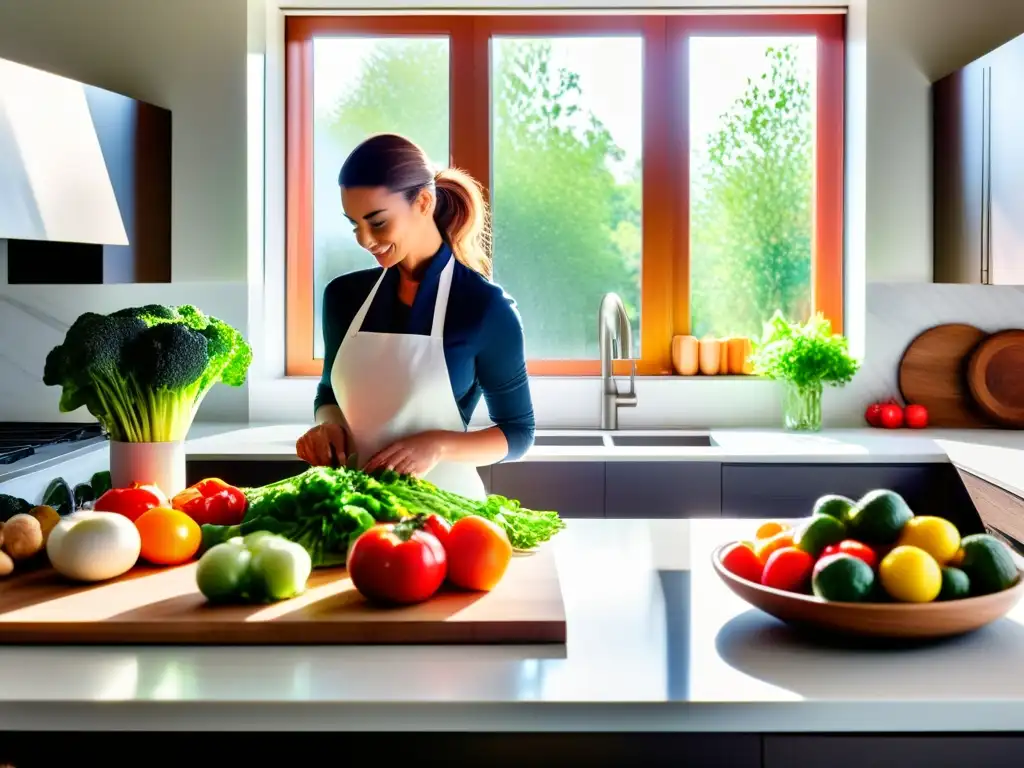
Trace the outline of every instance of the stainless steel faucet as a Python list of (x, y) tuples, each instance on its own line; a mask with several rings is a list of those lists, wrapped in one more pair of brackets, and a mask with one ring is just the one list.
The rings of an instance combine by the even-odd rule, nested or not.
[[(601, 302), (599, 312), (599, 338), (602, 386), (601, 403), (601, 429), (608, 430), (618, 429), (618, 407), (635, 407), (637, 403), (635, 384), (636, 363), (632, 353), (631, 326), (621, 298), (615, 293), (606, 293)], [(613, 358), (630, 359), (631, 365), (628, 393), (620, 393), (613, 375)]]

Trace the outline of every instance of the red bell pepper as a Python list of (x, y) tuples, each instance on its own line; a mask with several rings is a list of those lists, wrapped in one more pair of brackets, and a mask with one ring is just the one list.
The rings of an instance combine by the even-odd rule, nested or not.
[(164, 493), (155, 486), (135, 483), (131, 488), (113, 488), (108, 490), (97, 499), (92, 508), (96, 511), (114, 512), (121, 514), (129, 519), (134, 521), (145, 512), (156, 507), (166, 507), (169, 503)]
[(247, 507), (247, 499), (242, 491), (218, 478), (209, 478), (199, 482), (175, 495), (171, 502), (172, 506), (188, 515), (198, 524), (235, 525), (241, 522)]

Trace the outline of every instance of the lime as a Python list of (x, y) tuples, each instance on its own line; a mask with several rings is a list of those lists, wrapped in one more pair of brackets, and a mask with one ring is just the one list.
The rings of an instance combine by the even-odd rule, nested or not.
[(817, 558), (827, 546), (838, 543), (846, 537), (846, 525), (838, 519), (829, 515), (815, 515), (798, 528), (793, 538), (793, 545)]
[(834, 494), (830, 494), (821, 497), (816, 501), (812, 513), (814, 515), (828, 515), (836, 518), (845, 523), (849, 522), (851, 513), (856, 508), (856, 502), (844, 496)]
[(960, 599), (967, 598), (970, 593), (970, 583), (969, 578), (966, 573), (959, 569), (954, 567), (942, 567), (942, 585), (939, 595), (937, 599), (941, 601)]
[(879, 489), (871, 491), (860, 499), (850, 518), (850, 529), (853, 538), (868, 544), (892, 544), (898, 540), (906, 523), (915, 516), (903, 498), (891, 490)]
[(897, 546), (884, 557), (879, 566), (879, 576), (883, 586), (890, 596), (898, 601), (921, 603), (930, 602), (936, 599), (941, 591), (942, 583), (941, 568), (934, 558), (924, 550), (913, 546)]
[(1004, 590), (1014, 585), (1018, 578), (1018, 569), (1007, 545), (990, 534), (973, 534), (962, 539), (963, 558), (960, 567), (969, 577), (972, 591), (976, 595), (988, 594)]
[(872, 594), (875, 581), (874, 570), (862, 560), (844, 552), (823, 557), (815, 564), (812, 576), (812, 588), (815, 595), (825, 600), (847, 602), (860, 602), (868, 600)]

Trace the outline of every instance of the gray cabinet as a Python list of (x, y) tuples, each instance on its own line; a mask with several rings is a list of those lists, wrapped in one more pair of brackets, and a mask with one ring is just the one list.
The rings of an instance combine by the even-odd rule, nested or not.
[(992, 54), (988, 88), (989, 104), (989, 156), (986, 168), (990, 179), (989, 184), (987, 210), (989, 232), (987, 240), (988, 283), (999, 285), (1024, 285), (1024, 149), (1021, 132), (1024, 127), (1024, 36), (1003, 46)]
[(491, 466), (491, 492), (517, 500), (525, 507), (538, 510), (553, 510), (565, 518), (599, 518), (604, 516), (605, 476), (605, 464), (601, 462), (511, 462)]
[(623, 462), (608, 462), (605, 471), (605, 516), (611, 518), (699, 518), (720, 516), (722, 506), (721, 489), (721, 464), (716, 462)]
[(1024, 751), (1024, 738), (1015, 735), (999, 736), (948, 735), (880, 735), (767, 735), (763, 737), (763, 768), (845, 768), (921, 766), (932, 768), (956, 768), (967, 765), (1000, 767), (1020, 765)]
[(988, 146), (985, 129), (988, 123), (988, 62), (980, 59), (936, 82), (932, 89), (933, 111), (933, 195), (934, 281), (948, 283), (987, 283), (986, 245), (983, 241), (984, 221), (987, 215), (986, 199)]
[(933, 116), (933, 200), (934, 282), (1018, 285), (1024, 284), (1024, 256), (1020, 255), (1024, 237), (1024, 146), (1019, 139), (1024, 117), (1024, 36), (1017, 38), (936, 82), (932, 88)]
[(885, 488), (901, 493), (916, 514), (935, 514), (946, 517), (965, 530), (976, 530), (980, 524), (975, 510), (951, 463), (919, 464), (725, 464), (722, 469), (722, 514), (726, 517), (801, 517), (809, 514), (815, 501), (823, 495), (835, 493), (856, 499), (872, 489)]

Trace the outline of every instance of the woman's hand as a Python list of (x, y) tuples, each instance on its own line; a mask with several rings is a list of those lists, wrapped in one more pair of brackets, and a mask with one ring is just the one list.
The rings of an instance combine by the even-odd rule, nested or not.
[(345, 434), (341, 425), (334, 423), (323, 423), (313, 427), (298, 439), (296, 443), (296, 452), (299, 458), (314, 466), (332, 466), (336, 461), (339, 466), (345, 466), (347, 455)]
[(446, 438), (444, 432), (428, 431), (395, 442), (381, 450), (370, 459), (364, 467), (364, 471), (371, 472), (381, 469), (390, 469), (401, 474), (423, 477), (438, 464), (446, 450)]

